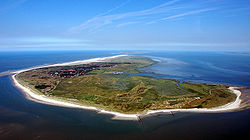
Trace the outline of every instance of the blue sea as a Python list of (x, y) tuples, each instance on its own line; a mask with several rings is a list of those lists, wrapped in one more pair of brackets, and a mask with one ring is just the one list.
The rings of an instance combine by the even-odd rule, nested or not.
[[(175, 113), (175, 115), (161, 114), (154, 115), (150, 117), (142, 118), (144, 124), (133, 121), (125, 121), (111, 120), (112, 115), (98, 114), (94, 111), (78, 109), (73, 109), (37, 103), (26, 99), (21, 91), (14, 86), (9, 75), (0, 76), (0, 139), (219, 139), (248, 137), (250, 128), (249, 124), (250, 118), (249, 110), (245, 110), (228, 113), (216, 113), (212, 114), (194, 113)], [(152, 75), (156, 77), (165, 78), (178, 79), (184, 81), (188, 81), (206, 83), (219, 83), (240, 86), (250, 87), (250, 53), (234, 52), (212, 52), (156, 51), (128, 51), (124, 52), (120, 51), (25, 51), (27, 52), (0, 52), (0, 72), (12, 71), (42, 65), (67, 62), (92, 58), (116, 55), (118, 53), (148, 56), (160, 63), (141, 69), (147, 75)]]
[(157, 74), (161, 77), (167, 78), (171, 78), (189, 81), (204, 83), (218, 83), (231, 85), (242, 86), (250, 87), (250, 54), (241, 53), (225, 52), (150, 52), (143, 55), (148, 56), (159, 62), (158, 64), (142, 69), (146, 72), (152, 72)]

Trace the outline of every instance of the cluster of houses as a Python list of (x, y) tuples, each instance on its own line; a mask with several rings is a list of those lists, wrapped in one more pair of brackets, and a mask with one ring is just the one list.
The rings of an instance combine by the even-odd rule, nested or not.
[(49, 73), (51, 76), (64, 77), (71, 77), (83, 75), (87, 75), (88, 73), (89, 72), (94, 70), (98, 70), (102, 67), (111, 67), (117, 64), (118, 63), (99, 63), (95, 64), (86, 64), (81, 66), (69, 67), (71, 68), (66, 67), (62, 67), (62, 69), (54, 71), (50, 71)]

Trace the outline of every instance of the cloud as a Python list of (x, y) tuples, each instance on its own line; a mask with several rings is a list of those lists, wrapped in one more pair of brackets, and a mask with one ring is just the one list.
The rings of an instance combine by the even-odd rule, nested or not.
[[(104, 27), (109, 26), (118, 27), (122, 27), (126, 25), (138, 23), (143, 23), (149, 25), (154, 24), (160, 21), (170, 20), (171, 19), (175, 19), (186, 16), (198, 14), (207, 12), (215, 10), (217, 8), (211, 8), (209, 7), (205, 8), (203, 7), (208, 3), (207, 1), (204, 5), (204, 1), (198, 2), (194, 4), (193, 2), (189, 3), (190, 2), (178, 2), (181, 0), (171, 0), (156, 6), (146, 9), (138, 11), (122, 13), (120, 14), (109, 14), (112, 12), (122, 7), (128, 3), (130, 1), (127, 1), (121, 4), (116, 7), (109, 10), (84, 22), (80, 25), (72, 27), (68, 30), (68, 33), (72, 34), (73, 33), (79, 33), (84, 32), (85, 34), (90, 33), (94, 33), (100, 30)], [(130, 21), (132, 20), (136, 20), (138, 21), (130, 22)], [(194, 9), (198, 9), (199, 10), (194, 10)], [(167, 17), (165, 16), (168, 15)]]
[(55, 46), (66, 45), (70, 46), (81, 45), (85, 45), (91, 42), (90, 40), (77, 39), (71, 38), (60, 38), (50, 37), (52, 38), (46, 37), (28, 37), (24, 38), (6, 38), (8, 39), (1, 38), (0, 41), (0, 46), (35, 46)]
[(101, 13), (101, 14), (96, 16), (96, 17), (105, 15), (114, 11), (124, 6), (131, 1), (129, 0), (126, 1), (115, 7), (111, 9), (110, 9), (107, 11), (103, 13)]
[(155, 21), (148, 21), (150, 22), (146, 22), (146, 24), (150, 25), (151, 24), (158, 23)]
[[(82, 31), (93, 32), (99, 29), (104, 26), (112, 24), (118, 21), (123, 19), (127, 19), (135, 17), (139, 17), (157, 14), (164, 13), (165, 13), (171, 10), (181, 8), (179, 7), (168, 7), (168, 6), (173, 4), (179, 1), (180, 0), (172, 0), (167, 2), (166, 2), (157, 6), (147, 9), (133, 12), (129, 12), (120, 14), (116, 14), (106, 15), (106, 14), (111, 12), (109, 11), (113, 11), (123, 6), (121, 6), (121, 5), (108, 11), (98, 15), (86, 21), (80, 25), (70, 28), (69, 31), (70, 33), (74, 33)], [(117, 23), (115, 24), (119, 24), (121, 23)], [(123, 3), (122, 5), (124, 5)]]
[(215, 10), (215, 8), (205, 8), (207, 9), (203, 9), (191, 11), (185, 13), (174, 15), (160, 19), (162, 20), (166, 20), (175, 19), (181, 17), (190, 15), (197, 14), (210, 11)]
[(139, 23), (137, 22), (126, 22), (124, 23), (119, 24), (115, 27), (121, 27), (129, 25)]

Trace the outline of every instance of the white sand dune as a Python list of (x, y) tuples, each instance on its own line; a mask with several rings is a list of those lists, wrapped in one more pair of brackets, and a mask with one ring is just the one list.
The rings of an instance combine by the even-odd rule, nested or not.
[(40, 68), (55, 66), (75, 65), (84, 64), (95, 62), (104, 62), (117, 57), (125, 56), (127, 55), (117, 55), (115, 56), (107, 57), (90, 59), (86, 60), (77, 61), (64, 63), (49, 65), (30, 68), (13, 72), (12, 78), (15, 85), (17, 87), (23, 91), (27, 98), (28, 99), (36, 102), (53, 105), (66, 107), (75, 108), (79, 108), (83, 109), (94, 110), (102, 114), (110, 114), (114, 115), (113, 119), (126, 120), (137, 120), (139, 115), (140, 116), (146, 116), (157, 113), (169, 112), (167, 113), (174, 112), (224, 112), (234, 110), (239, 108), (241, 102), (240, 98), (241, 92), (235, 88), (238, 88), (236, 87), (229, 87), (230, 90), (237, 95), (237, 97), (235, 101), (219, 107), (213, 108), (202, 108), (182, 109), (175, 109), (155, 110), (149, 110), (144, 114), (128, 114), (110, 111), (105, 110), (94, 107), (89, 106), (85, 106), (72, 103), (57, 99), (53, 99), (44, 95), (37, 93), (28, 87), (26, 87), (22, 85), (16, 80), (15, 76), (19, 73), (30, 70)]

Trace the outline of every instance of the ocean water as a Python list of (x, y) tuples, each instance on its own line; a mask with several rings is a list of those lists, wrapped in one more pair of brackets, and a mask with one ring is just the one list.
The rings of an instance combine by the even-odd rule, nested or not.
[(156, 73), (165, 75), (168, 77), (178, 79), (198, 82), (213, 83), (220, 83), (233, 85), (244, 86), (250, 87), (250, 55), (233, 53), (227, 52), (155, 52), (146, 54), (159, 60), (160, 63), (150, 67), (143, 69), (146, 71), (151, 71)]
[(117, 51), (109, 52), (111, 51), (24, 51), (22, 52), (0, 52), (0, 63), (1, 67), (0, 68), (0, 72), (9, 71), (27, 68), (36, 66), (52, 64), (66, 62), (88, 59), (99, 57), (103, 57), (115, 55), (114, 53)]
[[(27, 100), (19, 89), (15, 88), (9, 76), (2, 76), (0, 79), (0, 139), (215, 139), (238, 138), (248, 136), (250, 128), (249, 123), (250, 117), (249, 110), (240, 111), (228, 113), (216, 113), (212, 114), (200, 113), (175, 113), (174, 116), (166, 114), (159, 114), (144, 118), (142, 118), (143, 124), (133, 121), (125, 121), (111, 120), (112, 115), (102, 114), (98, 114), (94, 111), (66, 108), (42, 104)], [(154, 72), (155, 75), (160, 75), (164, 78), (174, 78), (198, 82), (222, 83), (250, 87), (249, 75), (250, 71), (250, 56), (236, 53), (220, 52), (155, 52), (143, 51), (139, 52), (127, 51), (126, 54), (133, 54), (149, 56), (161, 63), (142, 69), (147, 72)], [(17, 70), (40, 65), (58, 63), (113, 55), (121, 51), (61, 51), (47, 52), (44, 51), (40, 52), (0, 52), (0, 72)]]

